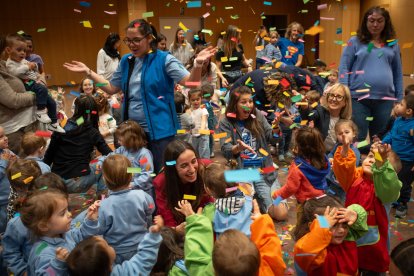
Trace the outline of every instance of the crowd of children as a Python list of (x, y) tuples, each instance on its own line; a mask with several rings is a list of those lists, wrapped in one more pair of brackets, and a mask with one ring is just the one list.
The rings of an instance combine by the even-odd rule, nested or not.
[[(400, 218), (406, 217), (414, 179), (414, 94), (409, 88), (403, 100), (395, 105), (387, 132), (374, 137), (367, 155), (361, 155), (355, 142), (359, 129), (351, 119), (351, 95), (348, 87), (338, 83), (338, 71), (334, 69), (317, 74), (323, 84), (321, 92), (296, 86), (294, 79), (285, 74), (270, 75), (263, 80), (268, 92), (265, 96), (270, 103), (268, 112), (256, 108), (255, 92), (248, 82), (230, 92), (228, 105), (223, 107), (212, 84), (190, 89), (177, 86), (174, 95), (175, 108), (180, 126), (176, 139), (194, 152), (189, 162), (197, 165), (184, 177), (195, 178), (200, 185), (199, 194), (211, 200), (197, 210), (190, 202), (195, 196), (186, 194), (176, 202), (167, 204), (184, 222), (174, 227), (164, 226), (164, 219), (158, 210), (153, 178), (156, 174), (152, 152), (147, 147), (147, 135), (142, 127), (133, 120), (120, 121), (115, 119), (114, 110), (120, 108), (119, 100), (99, 91), (91, 78), (81, 80), (80, 91), (72, 105), (72, 116), (68, 118), (64, 111), (64, 93), (61, 88), (49, 95), (34, 64), (24, 60), (25, 44), (16, 34), (7, 38), (8, 69), (25, 82), (25, 86), (36, 94), (38, 121), (49, 124), (53, 134), (44, 131), (28, 132), (21, 139), (21, 152), (14, 153), (8, 149), (8, 139), (0, 125), (0, 228), (2, 249), (0, 274), (31, 275), (284, 275), (286, 266), (283, 260), (281, 243), (273, 220), (285, 220), (289, 209), (286, 201), (293, 195), (297, 203), (293, 258), (297, 275), (384, 275), (388, 271), (393, 275), (413, 275), (414, 239), (404, 241), (390, 253), (390, 207), (396, 208), (395, 215)], [(283, 58), (278, 46), (279, 33), (260, 27), (254, 42), (257, 52), (256, 63), (274, 67)], [(96, 184), (96, 199), (73, 219), (70, 209), (69, 193), (84, 193)], [(290, 161), (286, 182), (281, 188), (270, 148), (277, 144), (279, 162)], [(209, 159), (214, 157), (214, 144), (217, 139), (231, 169), (219, 162), (198, 162), (196, 158)], [(259, 178), (234, 181), (226, 176), (229, 170), (260, 172)], [(164, 159), (168, 177), (179, 178), (169, 167), (175, 166), (183, 172), (189, 164), (177, 166), (177, 160)], [(302, 27), (297, 23), (290, 27), (295, 37)], [(189, 189), (178, 187), (180, 195)]]

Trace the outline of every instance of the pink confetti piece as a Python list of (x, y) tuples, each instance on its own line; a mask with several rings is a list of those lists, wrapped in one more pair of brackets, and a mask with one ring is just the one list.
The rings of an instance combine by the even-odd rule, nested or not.
[(53, 268), (49, 266), (45, 271), (46, 273), (47, 271), (47, 274), (51, 276), (55, 276), (56, 275), (54, 269)]
[(364, 70), (358, 70), (360, 71), (355, 71), (355, 74), (364, 74)]
[(359, 101), (360, 101), (369, 97), (370, 97), (370, 94), (367, 94), (357, 99)]
[(238, 186), (233, 186), (235, 187), (226, 188), (225, 191), (227, 193), (234, 191), (236, 191), (238, 188)]
[(256, 118), (256, 116), (255, 115), (251, 113), (250, 115), (252, 118)]
[(380, 99), (385, 100), (389, 100), (396, 101), (397, 99), (398, 98), (390, 97), (383, 97)]
[(264, 116), (268, 116), (268, 113), (262, 110), (260, 111)]
[(103, 11), (106, 13), (110, 15), (114, 15), (118, 13), (115, 11)]
[(317, 6), (318, 11), (319, 10), (326, 9), (327, 8), (327, 4), (321, 4)]
[(211, 14), (208, 12), (204, 14), (203, 17), (204, 18), (206, 18)]
[(163, 96), (159, 96), (158, 98), (159, 100), (165, 98)]
[(334, 21), (335, 19), (336, 18), (326, 17), (320, 17), (320, 20), (325, 20)]
[(81, 10), (77, 9), (74, 9), (75, 12), (80, 13), (81, 13)]

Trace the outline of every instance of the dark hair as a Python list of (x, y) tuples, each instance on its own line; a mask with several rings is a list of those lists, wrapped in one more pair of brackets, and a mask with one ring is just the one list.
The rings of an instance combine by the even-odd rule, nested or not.
[(146, 36), (150, 36), (152, 37), (152, 41), (150, 43), (150, 47), (154, 53), (157, 49), (157, 42), (156, 40), (157, 36), (157, 32), (155, 28), (149, 23), (146, 20), (142, 19), (136, 19), (132, 21), (131, 21), (126, 28), (126, 30), (132, 28), (137, 28), (141, 35)]
[(122, 122), (118, 127), (115, 132), (116, 137), (122, 137), (123, 141), (123, 145), (128, 151), (132, 151), (135, 152), (144, 147), (147, 145), (146, 135), (143, 129), (139, 124), (132, 120), (129, 120)]
[[(241, 95), (249, 94), (252, 95), (252, 92), (250, 88), (246, 86), (240, 86), (231, 92), (230, 97), (230, 99), (226, 109), (226, 114), (229, 113), (233, 113), (237, 115), (238, 113), (237, 109), (237, 105)], [(261, 137), (263, 133), (263, 127), (258, 121), (258, 120), (250, 116), (245, 120), (244, 119), (245, 124), (245, 128), (252, 132), (252, 135), (257, 138)], [(251, 114), (255, 115), (256, 113), (256, 108), (253, 104), (253, 110), (252, 108)], [(228, 120), (234, 123), (237, 119), (238, 118), (231, 118), (227, 117)]]
[(76, 246), (71, 252), (68, 257), (66, 261), (68, 268), (69, 274), (73, 276), (96, 275), (105, 276), (109, 276), (111, 273), (111, 262), (110, 257), (107, 251), (97, 239), (97, 237), (92, 236), (80, 242)]
[(82, 96), (76, 98), (74, 102), (74, 106), (75, 108), (71, 120), (76, 122), (79, 118), (83, 117), (84, 121), (84, 122), (81, 126), (80, 124), (80, 129), (87, 125), (92, 125), (95, 129), (99, 130), (99, 116), (96, 103), (93, 97), (89, 95), (80, 95)]
[(414, 238), (410, 238), (398, 244), (392, 251), (390, 256), (392, 260), (398, 269), (399, 269), (403, 276), (405, 276), (414, 275), (414, 264), (413, 260), (414, 252)]
[(83, 85), (86, 80), (90, 80), (92, 82), (93, 88), (92, 95), (95, 95), (97, 93), (96, 89), (96, 85), (94, 81), (91, 78), (87, 77), (85, 78), (84, 78), (81, 80), (79, 89), (80, 93), (84, 94), (85, 93), (83, 89)]
[(321, 135), (319, 131), (316, 128), (304, 127), (297, 130), (295, 138), (295, 146), (297, 149), (296, 155), (304, 159), (309, 160), (310, 164), (314, 167), (319, 170), (327, 167), (327, 162), (325, 156), (326, 149)]
[(194, 88), (190, 90), (189, 89), (188, 96), (190, 103), (191, 106), (191, 96), (196, 95), (198, 95), (196, 96), (202, 98), (202, 92), (200, 88)]
[(326, 67), (327, 65), (325, 62), (319, 59), (316, 59), (313, 64), (313, 67)]
[(410, 84), (409, 86), (408, 84), (404, 91), (404, 94), (405, 96), (411, 93), (414, 93), (414, 84)]
[[(191, 56), (186, 65), (186, 69), (190, 71), (193, 67), (194, 65), (194, 61), (198, 54), (207, 47), (202, 45), (197, 45), (194, 50), (194, 54)], [(202, 78), (205, 73), (208, 77), (211, 72), (211, 60), (209, 60), (209, 63), (205, 71), (204, 72), (204, 67), (203, 65), (202, 74)]]
[(115, 47), (115, 45), (119, 40), (120, 42), (120, 38), (119, 34), (115, 33), (110, 33), (106, 39), (103, 49), (107, 55), (111, 57), (112, 58), (117, 58), (120, 60), (121, 57), (119, 52), (118, 51)]
[[(280, 71), (276, 71), (264, 77), (263, 80), (264, 90), (266, 99), (272, 104), (284, 103), (287, 97), (283, 92), (287, 92), (291, 96), (293, 97), (292, 90), (298, 90), (297, 84), (293, 78), (289, 74)], [(271, 84), (268, 82), (273, 80), (277, 80), (279, 84)], [(287, 86), (282, 85), (282, 81)], [(285, 79), (285, 81), (282, 80)]]
[(178, 37), (178, 32), (183, 31), (185, 31), (181, 28), (177, 28), (175, 34), (173, 44), (173, 50), (174, 50), (178, 49), (180, 45), (178, 44), (178, 40), (177, 35)]
[(62, 178), (58, 175), (54, 173), (50, 172), (41, 175), (32, 182), (29, 186), (29, 191), (33, 192), (37, 190), (44, 189), (56, 189), (67, 195), (68, 195), (67, 187), (66, 186)]
[(185, 105), (186, 107), (185, 101), (185, 97), (183, 93), (179, 91), (175, 91), (174, 94), (174, 99), (175, 107), (177, 114), (181, 114), (185, 112)]
[(21, 147), (25, 155), (30, 155), (34, 153), (43, 147), (46, 147), (46, 141), (44, 137), (39, 136), (35, 135), (36, 134), (32, 132), (28, 132), (23, 135), (21, 142)]
[[(165, 189), (165, 195), (167, 199), (167, 206), (172, 211), (174, 218), (178, 224), (185, 221), (185, 217), (179, 212), (175, 210), (178, 201), (183, 199), (184, 191), (184, 185), (178, 175), (177, 170), (175, 165), (171, 166), (165, 166), (164, 170), (166, 182)], [(198, 152), (194, 149), (192, 145), (184, 141), (178, 140), (174, 140), (169, 143), (166, 148), (164, 154), (164, 164), (168, 161), (176, 161), (184, 151), (189, 150), (194, 152), (196, 158), (199, 159)], [(202, 178), (204, 166), (198, 160), (197, 180), (193, 184), (187, 185), (186, 190), (192, 195), (196, 195), (196, 200), (192, 201), (191, 202), (194, 211), (200, 206), (201, 198), (205, 194), (204, 187), (203, 178)]]
[(342, 208), (344, 207), (342, 203), (336, 198), (328, 195), (322, 195), (324, 196), (314, 198), (307, 200), (303, 203), (303, 213), (298, 220), (298, 222), (294, 231), (293, 235), (295, 242), (301, 238), (310, 231), (309, 227), (311, 222), (315, 219), (315, 214), (323, 215), (325, 210), (327, 206), (331, 207)]
[(257, 275), (261, 262), (260, 253), (256, 246), (248, 237), (238, 230), (230, 229), (224, 232), (215, 242), (212, 254), (212, 259), (215, 275), (222, 276)]
[(203, 98), (208, 99), (210, 99), (214, 94), (214, 89), (213, 85), (209, 84), (205, 84), (201, 86), (201, 90)]
[(152, 274), (157, 273), (166, 273), (163, 275), (168, 275), (168, 273), (174, 265), (177, 260), (184, 259), (184, 236), (183, 236), (173, 229), (169, 227), (161, 227), (160, 233), (162, 237), (162, 241), (159, 248), (157, 261), (154, 266), (152, 270)]
[(6, 45), (7, 45), (5, 36), (1, 35), (0, 36), (0, 56), (3, 53), (6, 47)]
[(396, 34), (393, 26), (389, 12), (384, 8), (378, 6), (374, 6), (367, 10), (364, 15), (360, 26), (357, 32), (357, 36), (358, 38), (361, 42), (366, 44), (370, 42), (372, 38), (371, 34), (368, 29), (367, 25), (368, 21), (368, 17), (372, 15), (373, 13), (377, 13), (383, 16), (385, 20), (384, 28), (380, 36), (383, 43), (386, 43), (386, 41), (395, 38)]
[(23, 33), (21, 36), (26, 40), (32, 41), (33, 44), (33, 39), (31, 35), (29, 34)]
[(404, 99), (406, 103), (407, 109), (412, 109), (412, 110), (414, 114), (414, 94), (409, 94), (405, 96)]
[(157, 41), (156, 39), (157, 43), (158, 43), (163, 40), (167, 40), (166, 36), (160, 33), (159, 33), (157, 37)]
[(106, 184), (110, 190), (114, 190), (123, 187), (128, 186), (132, 179), (132, 174), (127, 172), (128, 167), (131, 167), (131, 163), (127, 157), (123, 155), (119, 154), (115, 154), (107, 157), (103, 163), (102, 168), (102, 173)]

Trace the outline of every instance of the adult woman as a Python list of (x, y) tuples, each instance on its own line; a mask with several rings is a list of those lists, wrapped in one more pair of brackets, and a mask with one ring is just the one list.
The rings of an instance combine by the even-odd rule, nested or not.
[(36, 55), (38, 54), (33, 53), (34, 48), (32, 36), (28, 34), (24, 34), (22, 35), (26, 41), (27, 45), (26, 52), (26, 60), (36, 63), (38, 67), (38, 70), (40, 74), (44, 74), (44, 63), (41, 57), (42, 56)]
[(153, 184), (155, 189), (157, 210), (158, 214), (162, 216), (166, 226), (175, 227), (185, 221), (185, 217), (175, 209), (179, 200), (182, 200), (185, 194), (195, 196), (194, 200), (190, 201), (194, 211), (208, 203), (214, 201), (205, 192), (202, 177), (202, 173), (204, 166), (213, 162), (207, 159), (199, 159), (197, 154), (191, 144), (180, 140), (175, 140), (168, 144), (164, 154), (165, 165), (165, 170), (154, 179)]
[(121, 57), (118, 51), (121, 42), (119, 34), (115, 33), (110, 33), (106, 39), (105, 43), (102, 49), (99, 50), (97, 57), (97, 73), (107, 80), (111, 79), (112, 75), (118, 66)]
[[(359, 130), (358, 141), (362, 141), (366, 139), (368, 128), (370, 136), (376, 135), (384, 129), (391, 112), (393, 104), (393, 99), (400, 101), (403, 96), (402, 66), (400, 56), (400, 48), (396, 41), (389, 41), (395, 38), (395, 32), (388, 11), (380, 7), (372, 7), (365, 14), (356, 36), (352, 37), (345, 48), (342, 55), (339, 69), (340, 83), (348, 85), (351, 91), (353, 110), (353, 119), (357, 125)], [(373, 121), (368, 121), (366, 117), (372, 117)], [(359, 93), (360, 90), (369, 91), (364, 93)], [(357, 99), (363, 97), (365, 98), (360, 100)]]
[(281, 61), (288, 65), (294, 65), (299, 67), (302, 63), (304, 54), (304, 46), (303, 42), (299, 41), (299, 39), (302, 35), (304, 31), (302, 25), (297, 22), (293, 22), (287, 26), (287, 30), (286, 28), (285, 38), (280, 38), (277, 43), (277, 47), (278, 46), (282, 54), (282, 59)]
[(241, 38), (240, 31), (236, 26), (229, 25), (224, 36), (223, 41), (223, 47), (217, 52), (216, 57), (216, 65), (221, 71), (228, 82), (228, 84), (234, 83), (238, 78), (242, 76), (242, 67), (248, 67), (249, 71), (253, 70), (252, 69), (251, 63), (247, 61), (240, 41)]
[(157, 40), (157, 48), (162, 51), (167, 51), (167, 40), (166, 36), (160, 33), (159, 35), (158, 33)]
[(185, 31), (180, 28), (179, 27), (176, 31), (174, 42), (170, 45), (169, 49), (170, 53), (178, 59), (182, 64), (186, 64), (193, 54), (193, 49), (190, 43), (186, 40), (185, 39)]
[[(215, 50), (211, 47), (200, 52), (195, 60), (194, 67), (190, 74), (178, 60), (167, 52), (158, 51), (155, 38), (157, 34), (148, 22), (140, 18), (131, 22), (127, 27), (124, 42), (131, 49), (131, 54), (125, 55), (122, 59), (110, 82), (100, 88), (110, 95), (123, 91), (125, 95), (123, 105), (123, 120), (131, 119), (139, 123), (144, 129), (147, 135), (149, 148), (153, 154), (155, 172), (159, 171), (162, 166), (162, 155), (166, 146), (175, 136), (178, 125), (174, 102), (174, 82), (184, 85), (188, 81), (199, 81), (201, 76), (201, 70), (204, 62), (214, 54)], [(106, 82), (103, 78), (94, 72), (81, 62), (64, 63), (66, 68), (72, 71), (85, 73), (96, 82)]]
[(18, 154), (20, 150), (20, 142), (22, 137), (25, 132), (34, 131), (36, 130), (36, 112), (35, 97), (33, 94), (27, 93), (23, 84), (20, 79), (8, 73), (5, 62), (4, 50), (6, 46), (6, 42), (4, 37), (0, 37), (0, 52), (1, 56), (0, 65), (0, 124), (4, 129), (6, 135), (7, 135), (9, 143), (9, 149)]

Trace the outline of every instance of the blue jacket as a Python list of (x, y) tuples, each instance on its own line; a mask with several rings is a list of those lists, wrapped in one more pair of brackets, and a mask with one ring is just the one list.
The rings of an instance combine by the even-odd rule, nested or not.
[(31, 250), (28, 262), (28, 276), (35, 275), (68, 275), (67, 270), (66, 263), (56, 259), (56, 249), (59, 247), (64, 247), (70, 252), (76, 245), (78, 243), (84, 239), (97, 234), (99, 227), (99, 222), (86, 219), (79, 228), (74, 228), (63, 235), (65, 236), (57, 238), (42, 237), (34, 244)]
[(398, 117), (395, 121), (393, 126), (390, 132), (386, 134), (382, 141), (384, 143), (390, 144), (393, 150), (395, 151), (402, 161), (413, 162), (414, 160), (414, 137), (412, 132), (410, 135), (410, 131), (413, 132), (414, 130), (414, 117), (407, 119), (402, 117)]
[(111, 191), (108, 197), (101, 201), (99, 212), (99, 222), (101, 226), (99, 232), (108, 243), (111, 246), (116, 250), (117, 257), (125, 253), (136, 252), (138, 244), (141, 242), (143, 237), (148, 230), (148, 226), (152, 224), (152, 214), (155, 208), (154, 201), (148, 194), (141, 190), (129, 190)]
[(158, 233), (146, 233), (142, 240), (139, 244), (137, 249), (137, 253), (129, 260), (117, 265), (113, 266), (112, 269), (111, 275), (115, 276), (120, 275), (120, 276), (129, 275), (150, 275), (150, 273), (157, 260), (159, 247), (162, 241), (162, 236)]
[(8, 178), (7, 179), (6, 169), (8, 165), (9, 161), (5, 159), (2, 159), (2, 155), (5, 154), (15, 155), (13, 152), (7, 149), (0, 149), (0, 206), (7, 206), (10, 192), (10, 184)]
[(29, 160), (35, 160), (38, 164), (41, 170), (41, 173), (44, 174), (50, 172), (51, 172), (51, 170), (50, 166), (43, 162), (42, 158), (29, 156), (24, 159)]
[(16, 276), (21, 276), (27, 269), (27, 262), (32, 246), (32, 242), (29, 240), (27, 228), (22, 223), (20, 216), (16, 216), (8, 222), (5, 234), (4, 232), (2, 241), (4, 249), (3, 253), (3, 257), (6, 263), (7, 268)]
[[(175, 135), (178, 128), (179, 128), (177, 118), (174, 101), (174, 81), (167, 73), (165, 69), (165, 63), (168, 52), (159, 51), (155, 51), (146, 55), (143, 61), (141, 79), (141, 92), (142, 102), (151, 140), (157, 140)], [(129, 60), (133, 59), (132, 54), (127, 54), (121, 58), (120, 64), (122, 71), (122, 90), (126, 94), (124, 98), (123, 108), (123, 121), (127, 120), (128, 112), (126, 112), (129, 105), (127, 92), (128, 90), (128, 74)]]
[(109, 155), (116, 154), (120, 154), (126, 156), (130, 161), (133, 168), (140, 168), (141, 172), (133, 174), (133, 188), (140, 189), (144, 191), (150, 195), (152, 195), (153, 187), (151, 174), (152, 174), (154, 170), (153, 159), (152, 153), (148, 149), (144, 147), (135, 152), (128, 151), (123, 145), (115, 150), (116, 151), (107, 155), (108, 156), (103, 156), (99, 158), (101, 168), (103, 162)]

